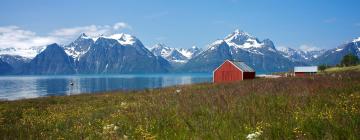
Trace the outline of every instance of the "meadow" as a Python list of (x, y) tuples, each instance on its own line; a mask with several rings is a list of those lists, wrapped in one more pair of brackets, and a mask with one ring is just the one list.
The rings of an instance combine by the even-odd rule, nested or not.
[(0, 139), (148, 139), (224, 139), (228, 140), (235, 139), (360, 139), (360, 70), (341, 70), (339, 71), (329, 71), (314, 77), (302, 78), (291, 77), (272, 79), (261, 78), (225, 84), (214, 84), (208, 83), (138, 91), (75, 95), (71, 96), (49, 97), (12, 101), (0, 101)]

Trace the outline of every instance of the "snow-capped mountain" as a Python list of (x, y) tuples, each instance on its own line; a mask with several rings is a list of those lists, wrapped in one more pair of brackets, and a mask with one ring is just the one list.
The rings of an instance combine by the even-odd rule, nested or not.
[(173, 48), (171, 48), (164, 44), (158, 43), (160, 44), (155, 44), (154, 46), (150, 48), (150, 50), (153, 54), (157, 56), (161, 56), (165, 58), (165, 57), (169, 56), (170, 52), (175, 49)]
[(149, 50), (154, 54), (154, 55), (163, 57), (165, 59), (172, 63), (186, 63), (188, 59), (188, 58), (178, 51), (178, 49), (172, 48), (169, 47), (164, 44), (157, 44)]
[(67, 55), (62, 47), (55, 43), (54, 44), (48, 45), (45, 50), (40, 53), (33, 59), (22, 68), (21, 74), (34, 74), (38, 75), (47, 74), (45, 75), (51, 74), (55, 74), (53, 75), (60, 74), (75, 74), (75, 66), (74, 61), (72, 57)]
[(276, 49), (272, 41), (268, 39), (261, 41), (257, 38), (245, 32), (239, 30), (235, 30), (235, 31), (223, 39), (218, 40), (208, 46), (208, 49), (202, 52), (198, 55), (189, 60), (189, 62), (179, 69), (183, 71), (198, 72), (210, 72), (220, 65), (223, 61), (227, 59), (244, 61), (251, 66), (256, 69), (257, 72), (268, 72), (287, 71), (293, 68), (297, 63), (292, 61), (280, 54)]
[(293, 61), (296, 62), (309, 62), (315, 59), (323, 54), (326, 50), (323, 49), (309, 50), (296, 49), (290, 48), (278, 48), (278, 50), (284, 57), (288, 58)]
[(202, 50), (202, 49), (195, 46), (194, 46), (190, 48), (178, 48), (177, 50), (183, 55), (189, 59), (192, 59), (190, 58), (194, 57), (199, 54)]
[(27, 63), (31, 61), (31, 59), (24, 57), (16, 55), (12, 55), (4, 54), (2, 55), (0, 55), (0, 60), (1, 60), (9, 64), (14, 70), (18, 70), (21, 69), (22, 66)]
[(133, 36), (126, 34), (115, 34), (110, 36), (99, 36), (96, 40), (93, 45), (90, 46), (88, 51), (79, 58), (76, 69), (80, 73), (143, 73), (150, 73), (167, 72), (171, 67), (169, 63), (161, 57), (157, 57), (146, 48), (145, 47), (140, 40)]
[(89, 37), (84, 33), (82, 33), (77, 39), (69, 44), (64, 46), (64, 49), (67, 54), (72, 57), (76, 60), (80, 60), (78, 59), (89, 50), (91, 45), (93, 45), (97, 38), (93, 38)]
[(360, 57), (360, 37), (336, 48), (324, 52), (324, 50), (307, 50), (284, 48), (278, 50), (270, 39), (260, 40), (248, 33), (239, 30), (238, 29), (224, 38), (215, 41), (209, 45), (205, 51), (197, 47), (187, 48), (172, 48), (162, 44), (157, 44), (149, 50), (143, 45), (141, 41), (134, 36), (127, 34), (116, 34), (105, 36), (90, 37), (85, 34), (81, 34), (77, 39), (67, 45), (61, 45), (54, 44), (42, 47), (20, 48), (12, 48), (0, 49), (0, 74), (81, 74), (134, 73), (159, 73), (168, 72), (171, 70), (185, 72), (211, 72), (225, 60), (227, 59), (243, 61), (254, 68), (259, 73), (286, 71), (293, 69), (294, 66), (303, 65), (318, 65), (322, 64), (335, 65), (339, 63), (344, 55), (351, 53)]
[(352, 54), (360, 58), (360, 37), (348, 42), (338, 47), (333, 49), (331, 49), (323, 53), (324, 54), (320, 56), (312, 61), (311, 63), (317, 65), (325, 64), (327, 65), (331, 65), (333, 66), (339, 64), (344, 56), (348, 54)]
[(174, 64), (183, 64), (185, 63), (194, 56), (195, 56), (201, 52), (201, 49), (194, 46), (191, 48), (186, 49), (182, 48), (171, 48), (164, 44), (155, 44), (150, 50), (154, 55), (163, 57), (164, 58), (170, 62)]
[(242, 31), (237, 29), (238, 30), (236, 30), (225, 38), (224, 40), (228, 45), (232, 47), (232, 51), (233, 49), (235, 52), (240, 49), (243, 50), (247, 51), (251, 53), (259, 54), (261, 55), (263, 51), (270, 51), (275, 52), (276, 50), (272, 41), (268, 39), (262, 40), (264, 41), (259, 41), (258, 38), (255, 37), (246, 32)]
[[(12, 70), (13, 74), (89, 74), (96, 74), (103, 73), (101, 74), (114, 73), (158, 73), (167, 72), (172, 68), (168, 61), (160, 57), (154, 55), (146, 48), (144, 46), (140, 40), (133, 36), (126, 34), (116, 34), (108, 36), (89, 37), (85, 34), (81, 34), (76, 40), (67, 45), (61, 46), (57, 44), (53, 44), (46, 46), (44, 50), (39, 53), (31, 60), (26, 58), (26, 62), (17, 68), (16, 73)], [(9, 55), (1, 55), (1, 58), (10, 62), (15, 62), (15, 56)], [(4, 62), (4, 68), (8, 62)]]

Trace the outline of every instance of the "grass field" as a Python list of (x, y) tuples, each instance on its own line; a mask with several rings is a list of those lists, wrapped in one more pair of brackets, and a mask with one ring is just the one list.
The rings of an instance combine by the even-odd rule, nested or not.
[(342, 71), (337, 73), (323, 74), (313, 78), (296, 78), (258, 79), (226, 84), (201, 84), (173, 87), (135, 92), (118, 92), (99, 94), (92, 94), (57, 97), (51, 97), (14, 101), (0, 101), (0, 139), (226, 139), (292, 139), (360, 139), (360, 71)]
[(350, 71), (360, 71), (360, 65), (356, 65), (358, 66), (343, 67), (334, 67), (326, 69), (325, 72), (335, 72)]

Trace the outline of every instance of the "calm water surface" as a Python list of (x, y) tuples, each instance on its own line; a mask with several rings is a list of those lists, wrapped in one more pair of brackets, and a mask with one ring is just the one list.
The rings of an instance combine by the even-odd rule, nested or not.
[[(212, 78), (211, 74), (202, 73), (200, 74), (137, 74), (115, 75), (77, 75), (55, 76), (0, 76), (0, 100), (14, 100), (28, 98), (33, 98), (45, 96), (74, 95), (72, 94), (89, 93), (119, 90), (138, 90), (152, 88), (157, 88), (170, 86), (177, 85), (181, 85), (197, 83), (211, 82)], [(69, 84), (73, 82), (73, 85)]]

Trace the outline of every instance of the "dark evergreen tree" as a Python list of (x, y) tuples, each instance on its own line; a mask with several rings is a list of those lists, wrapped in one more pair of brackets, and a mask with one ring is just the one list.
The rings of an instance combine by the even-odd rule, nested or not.
[(359, 64), (359, 62), (360, 62), (358, 57), (352, 54), (349, 54), (345, 55), (341, 61), (341, 66), (353, 66)]

